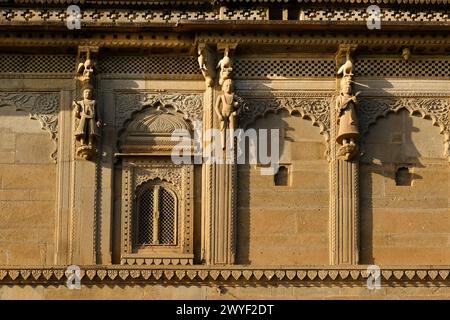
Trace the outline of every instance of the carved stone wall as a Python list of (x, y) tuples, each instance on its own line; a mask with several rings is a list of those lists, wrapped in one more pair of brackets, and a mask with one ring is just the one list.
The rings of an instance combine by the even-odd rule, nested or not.
[[(384, 297), (437, 294), (448, 299), (449, 252), (449, 202), (450, 110), (448, 13), (442, 5), (418, 6), (409, 1), (408, 10), (388, 0), (383, 7), (382, 20), (383, 32), (364, 32), (368, 16), (365, 8), (351, 0), (344, 6), (304, 1), (277, 8), (259, 0), (258, 5), (235, 1), (202, 2), (202, 8), (183, 5), (162, 9), (151, 2), (122, 1), (120, 7), (107, 0), (100, 7), (94, 1), (82, 12), (82, 32), (67, 32), (65, 6), (41, 0), (39, 8), (19, 0), (0, 9), (0, 85), (0, 266), (0, 296), (89, 297), (96, 295), (154, 297), (185, 298), (280, 298), (356, 296)], [(193, 130), (193, 124), (202, 120), (203, 132), (226, 124), (225, 117), (214, 113), (214, 101), (224, 94), (221, 86), (226, 78), (232, 79), (235, 88), (228, 93), (236, 103), (239, 129), (280, 129), (280, 170), (274, 175), (262, 175), (264, 167), (258, 163), (241, 165), (175, 164), (168, 158), (175, 142), (170, 135), (176, 129)], [(95, 48), (95, 100), (102, 119), (97, 157), (87, 162), (76, 158), (75, 124), (71, 101), (80, 99), (75, 77), (77, 51)], [(168, 187), (175, 203), (176, 243), (158, 247), (160, 241), (133, 244), (133, 230), (139, 190), (147, 185)], [(347, 159), (340, 159), (337, 138), (342, 114), (336, 110), (336, 95), (345, 95), (336, 75), (344, 48), (348, 50), (349, 76), (360, 134), (359, 151)], [(73, 294), (63, 290), (69, 264), (80, 265), (84, 290)], [(380, 264), (383, 290), (373, 293), (366, 291), (367, 264)], [(152, 214), (159, 217), (159, 195), (153, 194)], [(35, 293), (18, 283), (38, 286), (52, 284)], [(402, 27), (420, 28), (420, 34), (406, 31)], [(106, 283), (114, 289), (101, 290)], [(125, 290), (114, 290), (118, 284)]]

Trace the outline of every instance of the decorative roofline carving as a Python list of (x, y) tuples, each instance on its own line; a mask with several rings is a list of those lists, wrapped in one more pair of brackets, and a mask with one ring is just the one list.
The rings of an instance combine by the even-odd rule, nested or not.
[(38, 120), (41, 126), (41, 129), (49, 133), (50, 137), (54, 144), (54, 150), (50, 156), (56, 164), (57, 159), (58, 137), (58, 123), (59, 101), (59, 97), (57, 93), (13, 93), (5, 92), (0, 94), (0, 107), (5, 106), (11, 106), (15, 107), (16, 111), (24, 111), (29, 113), (31, 119)]
[[(36, 3), (43, 4), (41, 3), (53, 4), (57, 3), (68, 4), (87, 4), (91, 6), (96, 5), (102, 6), (106, 5), (113, 6), (117, 4), (122, 5), (158, 6), (164, 5), (181, 6), (214, 5), (232, 3), (261, 3), (266, 4), (287, 3), (291, 2), (298, 3), (317, 3), (317, 1), (311, 0), (154, 0), (150, 1), (144, 0), (106, 0), (102, 1), (94, 0), (58, 0), (60, 1), (52, 0), (15, 0), (10, 2), (21, 4)], [(450, 1), (446, 0), (364, 0), (363, 3), (368, 4), (393, 4), (395, 5), (400, 4), (421, 5), (425, 4), (442, 5), (448, 4)], [(361, 3), (361, 1), (353, 0), (345, 0), (341, 1), (331, 0), (321, 0), (320, 3), (334, 3), (357, 4)]]
[[(189, 24), (196, 22), (215, 24), (227, 21), (234, 21), (239, 24), (251, 24), (255, 21), (267, 23), (272, 23), (273, 20), (269, 19), (269, 8), (259, 5), (252, 7), (224, 7), (219, 10), (213, 7), (203, 7), (193, 6), (189, 8), (183, 8), (171, 7), (166, 5), (162, 7), (157, 7), (150, 10), (142, 7), (122, 8), (116, 8), (112, 5), (99, 7), (82, 8), (82, 15), (80, 22), (82, 28), (90, 28), (109, 25), (143, 27), (149, 24)], [(353, 6), (330, 8), (324, 3), (334, 0), (322, 0), (322, 3), (314, 6), (298, 4), (298, 15), (296, 20), (283, 19), (286, 23), (299, 24), (324, 24), (345, 22), (347, 27), (358, 25), (366, 25), (368, 19), (367, 6)], [(54, 27), (66, 28), (66, 20), (67, 16), (66, 7), (38, 7), (23, 7), (19, 8), (5, 7), (0, 9), (0, 25), (28, 25), (41, 26), (50, 24)], [(386, 7), (385, 0), (370, 0), (365, 3), (383, 3), (381, 14), (383, 28), (400, 24), (415, 27), (410, 23), (419, 23), (423, 25), (442, 26), (442, 23), (450, 22), (450, 16), (444, 7), (435, 7), (433, 12), (419, 8), (415, 10), (407, 10), (396, 7)], [(76, 4), (77, 0), (69, 2)], [(404, 2), (413, 0), (399, 0)], [(440, 0), (429, 0), (435, 2)]]

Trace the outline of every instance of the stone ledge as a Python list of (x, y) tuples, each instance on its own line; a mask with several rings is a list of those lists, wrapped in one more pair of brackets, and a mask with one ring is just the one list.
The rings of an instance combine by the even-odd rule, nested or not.
[[(331, 267), (281, 268), (272, 268), (268, 267), (254, 268), (238, 266), (218, 267), (192, 266), (158, 266), (154, 267), (142, 266), (122, 266), (118, 265), (100, 266), (80, 266), (80, 278), (85, 283), (162, 283), (170, 282), (188, 284), (216, 282), (236, 283), (241, 285), (255, 283), (289, 283), (301, 285), (344, 284), (363, 285), (369, 276), (366, 266), (357, 266), (345, 268)], [(418, 285), (441, 284), (450, 280), (450, 266), (424, 266), (412, 267), (381, 267), (381, 281), (386, 281), (391, 285)], [(13, 266), (0, 268), (0, 284), (47, 284), (62, 283), (68, 280), (72, 273), (66, 271), (67, 266), (43, 267), (28, 267)]]

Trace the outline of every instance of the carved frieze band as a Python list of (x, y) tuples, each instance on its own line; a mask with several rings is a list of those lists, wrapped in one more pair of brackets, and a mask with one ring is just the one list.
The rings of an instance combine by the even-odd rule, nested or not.
[[(88, 267), (81, 267), (79, 277), (82, 283), (100, 283), (104, 282), (123, 283), (133, 283), (140, 282), (145, 283), (166, 281), (177, 282), (181, 281), (185, 284), (190, 282), (205, 283), (212, 281), (228, 283), (238, 282), (243, 283), (287, 282), (300, 284), (315, 283), (338, 283), (342, 281), (351, 282), (356, 282), (365, 287), (370, 274), (364, 266), (357, 268), (341, 268), (337, 269), (329, 268), (304, 268), (292, 269), (262, 268), (258, 269), (240, 268), (203, 268), (184, 266), (159, 266), (142, 268), (138, 266), (132, 267), (100, 266), (96, 268)], [(65, 284), (67, 280), (73, 278), (73, 272), (62, 266), (57, 266), (50, 268), (6, 268), (0, 269), (0, 284), (15, 284), (28, 283), (39, 284), (58, 283)], [(433, 268), (416, 268), (412, 267), (402, 268), (392, 268), (386, 267), (381, 270), (380, 275), (381, 279), (392, 284), (404, 285), (410, 283), (421, 285), (437, 284), (449, 281), (450, 268), (444, 266)]]
[(450, 109), (450, 101), (448, 98), (410, 97), (395, 97), (391, 98), (377, 97), (365, 97), (360, 99), (358, 106), (358, 115), (360, 122), (360, 128), (362, 135), (368, 132), (370, 125), (375, 123), (379, 117), (384, 117), (390, 112), (397, 112), (402, 109), (406, 109), (411, 114), (415, 113), (419, 114), (424, 118), (429, 118), (433, 124), (439, 126), (441, 133), (445, 136), (446, 151), (445, 149), (446, 155), (449, 155), (450, 125), (450, 119), (449, 115)]
[(242, 111), (240, 117), (240, 126), (244, 128), (248, 126), (259, 118), (263, 118), (270, 113), (276, 113), (282, 110), (287, 110), (291, 114), (299, 114), (303, 119), (307, 119), (311, 120), (313, 125), (317, 125), (320, 129), (320, 133), (324, 135), (327, 141), (329, 140), (330, 126), (330, 97), (295, 97), (285, 96), (283, 97), (277, 97), (260, 99), (252, 98), (245, 98), (246, 106)]
[[(221, 21), (265, 21), (270, 19), (267, 10), (258, 6), (257, 8), (247, 8), (243, 9), (231, 8), (226, 8), (222, 14), (215, 10), (185, 10), (166, 8), (152, 11), (131, 9), (84, 9), (80, 19), (83, 26), (113, 25), (126, 26), (132, 24), (144, 25), (153, 23), (166, 24), (194, 21), (210, 22)], [(25, 24), (29, 25), (56, 24), (66, 25), (67, 15), (66, 9), (32, 8), (1, 8), (0, 13), (0, 25), (18, 25)], [(308, 7), (302, 9), (296, 20), (306, 22), (319, 22), (324, 23), (344, 21), (348, 23), (366, 23), (369, 16), (365, 7), (337, 8), (330, 10), (323, 8), (312, 8)], [(416, 22), (434, 24), (450, 21), (448, 12), (436, 8), (432, 12), (424, 10), (400, 10), (396, 8), (383, 8), (382, 16), (384, 23), (403, 22)]]
[(9, 93), (5, 92), (0, 94), (0, 107), (7, 106), (11, 106), (15, 107), (16, 111), (24, 111), (29, 113), (31, 119), (38, 120), (42, 129), (48, 132), (54, 144), (54, 150), (50, 156), (56, 163), (57, 157), (58, 121), (59, 101), (59, 97), (57, 93)]
[(202, 119), (203, 105), (203, 98), (202, 94), (197, 94), (193, 93), (189, 94), (181, 94), (177, 93), (173, 94), (149, 93), (116, 93), (116, 127), (120, 130), (124, 126), (126, 121), (131, 119), (134, 113), (138, 112), (147, 107), (154, 107), (159, 105), (164, 106), (172, 106), (177, 111), (181, 112), (185, 119), (192, 121), (200, 120)]

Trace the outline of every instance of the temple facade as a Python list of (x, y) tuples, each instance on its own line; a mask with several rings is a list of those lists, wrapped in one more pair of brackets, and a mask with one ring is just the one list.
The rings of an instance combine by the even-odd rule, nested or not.
[(0, 298), (161, 299), (450, 298), (450, 167), (450, 4), (445, 0), (114, 0), (4, 0), (0, 4)]

